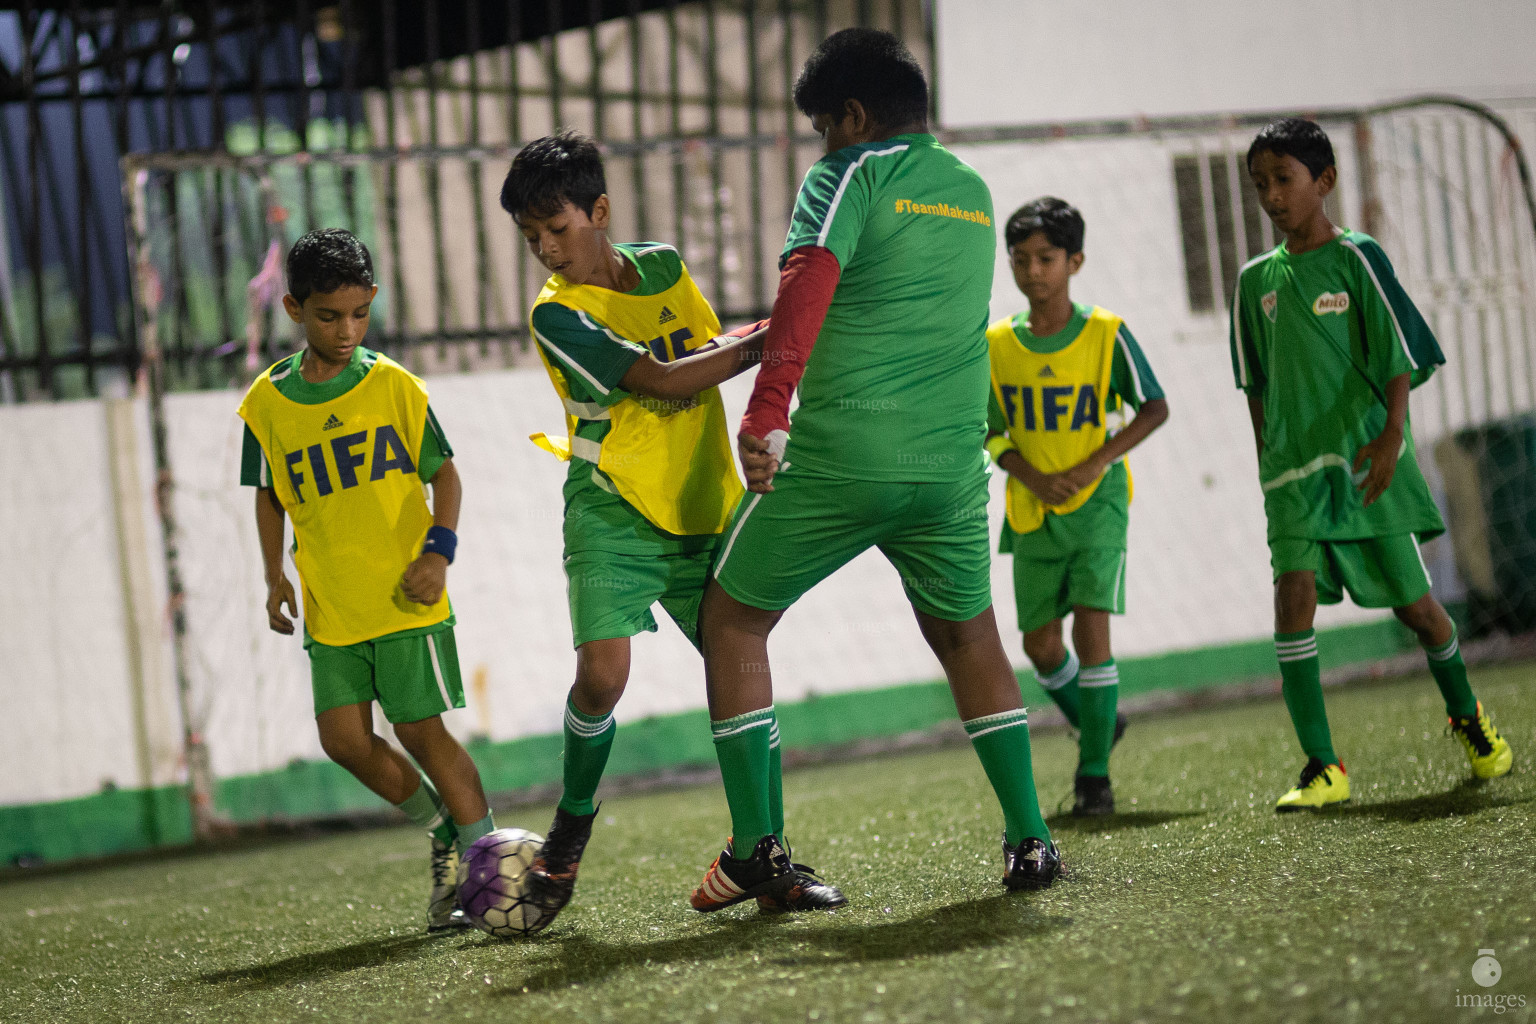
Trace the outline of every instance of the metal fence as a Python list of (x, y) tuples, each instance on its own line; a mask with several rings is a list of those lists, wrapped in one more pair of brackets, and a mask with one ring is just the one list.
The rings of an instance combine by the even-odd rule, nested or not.
[(770, 299), (771, 245), (760, 236), (764, 225), (778, 223), (811, 151), (789, 94), (799, 63), (824, 34), (854, 23), (891, 29), (931, 66), (932, 8), (921, 0), (592, 0), (582, 3), (481, 0), (360, 3), (252, 2), (74, 3), (46, 9), (32, 2), (0, 16), (0, 165), (5, 185), (0, 244), (0, 402), (121, 392), (143, 362), (126, 226), (135, 186), (141, 187), (160, 291), (138, 299), (161, 308), (169, 387), (227, 386), (244, 375), (251, 285), (271, 253), (314, 225), (343, 223), (364, 235), (385, 271), (377, 343), (415, 365), (469, 366), (516, 358), (531, 270), (499, 240), (493, 188), (519, 144), (561, 126), (585, 130), (605, 144), (613, 188), (627, 191), (633, 233), (677, 240), (728, 312), (755, 313)]

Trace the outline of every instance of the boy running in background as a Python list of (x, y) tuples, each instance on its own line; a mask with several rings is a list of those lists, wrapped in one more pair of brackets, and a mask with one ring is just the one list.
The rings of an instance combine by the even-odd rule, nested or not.
[[(1030, 302), (1028, 311), (996, 322), (988, 329), (992, 382), (987, 449), (1008, 477), (1000, 551), (1013, 555), (1018, 619), (1025, 649), (1045, 690), (1079, 733), (1079, 762), (1075, 778), (1074, 816), (1103, 815), (1115, 810), (1107, 760), (1126, 723), (1117, 710), (1118, 672), (1110, 647), (1110, 614), (1124, 614), (1128, 509), (1133, 489), (1124, 456), (1168, 418), (1168, 405), (1149, 364), (1122, 320), (1103, 308), (1072, 303), (1069, 282), (1082, 266), (1085, 224), (1078, 210), (1058, 198), (1044, 197), (1020, 207), (1005, 225), (1005, 238), (1015, 282)], [(1128, 426), (1112, 431), (1109, 417), (1125, 404), (1138, 412)], [(1063, 644), (1062, 619), (1073, 614), (1073, 652)]]
[[(530, 867), (531, 891), (553, 913), (569, 902), (596, 811), (594, 797), (615, 735), (614, 709), (627, 684), (633, 635), (658, 629), (651, 609), (658, 601), (696, 647), (699, 606), (719, 537), (743, 489), (734, 464), (717, 384), (752, 366), (760, 344), (736, 341), (758, 325), (718, 338), (720, 324), (672, 245), (612, 242), (608, 238), (611, 210), (601, 156), (593, 140), (568, 132), (531, 142), (514, 159), (499, 197), (535, 257), (552, 273), (530, 312), (531, 329), (541, 358), (566, 411), (568, 438), (533, 435), (534, 442), (570, 463), (564, 488), (564, 563), (577, 665), (564, 716), (564, 790), (542, 852)], [(775, 758), (772, 775), (777, 793), (778, 762)]]
[[(294, 633), (295, 594), (283, 570), (284, 519), (293, 518), (295, 562), (303, 591), (304, 645), (310, 658), (317, 725), (325, 753), (431, 834), (432, 887), (428, 913), (430, 931), (465, 923), (457, 906), (457, 854), (494, 828), (477, 769), (467, 752), (443, 726), (441, 712), (465, 705), (445, 579), (454, 555), (462, 489), (449, 446), (429, 406), (425, 384), (394, 361), (363, 347), (376, 288), (368, 249), (347, 230), (325, 228), (302, 236), (288, 255), (286, 311), (305, 331), (307, 349), (275, 364), (253, 382), (238, 410), (246, 425), (241, 484), (256, 487), (255, 511), (267, 584), (269, 627), (284, 636)], [(420, 770), (372, 730), (372, 703), (376, 700)], [(433, 485), (433, 508), (427, 508), (426, 483)]]
[(1308, 761), (1295, 788), (1279, 797), (1277, 812), (1319, 808), (1350, 799), (1349, 779), (1332, 745), (1323, 699), (1313, 620), (1318, 603), (1338, 603), (1346, 590), (1361, 607), (1390, 607), (1425, 647), (1429, 668), (1443, 696), (1452, 731), (1464, 746), (1476, 777), (1493, 778), (1511, 770), (1512, 753), (1470, 688), (1453, 621), (1434, 597), (1418, 544), (1445, 531), (1417, 463), (1408, 417), (1410, 391), (1445, 361), (1430, 329), (1400, 285), (1378, 243), (1367, 235), (1333, 226), (1322, 205), (1336, 181), (1333, 150), (1325, 132), (1311, 121), (1287, 117), (1265, 127), (1251, 145), (1246, 162), (1263, 208), (1286, 241), (1248, 264), (1241, 270), (1231, 312), (1231, 350), (1237, 385), (1247, 393), (1258, 452), (1275, 589), (1276, 641), (1284, 698)]
[[(795, 102), (824, 140), (826, 156), (812, 165), (800, 189), (781, 258), (781, 277), (765, 349), (777, 358), (760, 369), (738, 441), (752, 494), (742, 502), (729, 530), (701, 613), (712, 728), (731, 817), (731, 839), (690, 899), (705, 913), (759, 896), (779, 910), (810, 910), (840, 906), (844, 895), (789, 860), (770, 815), (769, 756), (776, 725), (766, 639), (785, 611), (810, 589), (871, 546), (896, 567), (926, 642), (943, 665), (958, 711), (1004, 813), (1004, 884), (1013, 889), (1048, 887), (1060, 871), (1060, 855), (1038, 810), (1022, 692), (1001, 644), (991, 606), (984, 442), (988, 380), (985, 330), (995, 247), (991, 195), (982, 179), (927, 132), (928, 91), (922, 69), (894, 35), (869, 29), (846, 29), (827, 38), (808, 59), (794, 89)], [(789, 401), (798, 385), (800, 403), (791, 424)]]

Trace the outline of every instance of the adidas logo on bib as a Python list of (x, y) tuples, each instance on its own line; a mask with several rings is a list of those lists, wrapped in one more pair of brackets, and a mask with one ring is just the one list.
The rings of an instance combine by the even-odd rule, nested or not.
[(677, 315), (672, 312), (668, 307), (663, 306), (660, 312), (659, 324), (664, 325), (677, 319)]
[(332, 414), (323, 425), (322, 430), (328, 430), (342, 427), (344, 424), (336, 415)]
[(1038, 375), (1042, 379), (1046, 378), (1055, 379), (1057, 376), (1047, 363), (1040, 371)]

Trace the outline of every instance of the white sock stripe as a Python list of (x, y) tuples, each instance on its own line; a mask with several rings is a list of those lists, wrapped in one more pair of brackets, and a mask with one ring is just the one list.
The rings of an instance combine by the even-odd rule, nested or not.
[(1313, 639), (1293, 644), (1286, 644), (1276, 643), (1275, 646), (1277, 652), (1282, 654), (1305, 650), (1317, 650), (1317, 640)]
[(998, 731), (1018, 727), (1027, 727), (1027, 721), (1024, 717), (1019, 719), (994, 725), (989, 727), (972, 732), (968, 731), (968, 738), (974, 741), (980, 737)]
[(564, 724), (572, 733), (585, 738), (597, 737), (608, 731), (614, 724), (614, 717), (611, 713), (598, 723), (592, 723), (576, 717), (568, 710), (566, 714)]
[(1278, 656), (1277, 660), (1281, 663), (1288, 663), (1309, 660), (1318, 656), (1317, 651), (1298, 653)]
[(726, 729), (721, 729), (717, 726), (712, 725), (712, 734), (715, 742), (758, 728), (771, 726), (772, 720), (768, 718), (764, 718)]
[(425, 829), (428, 833), (433, 832), (443, 824), (446, 819), (443, 812), (439, 810), (430, 821), (425, 824)]
[(1037, 677), (1042, 687), (1048, 690), (1058, 689), (1070, 683), (1073, 677), (1078, 675), (1081, 666), (1076, 655), (1069, 650), (1067, 660), (1059, 670), (1049, 674), (1042, 674), (1037, 671)]
[(1085, 670), (1080, 674), (1079, 683), (1081, 687), (1090, 688), (1118, 685), (1119, 679), (1119, 674), (1117, 666), (1106, 669), (1095, 669)]
[(989, 731), (993, 728), (1005, 727), (1015, 724), (1027, 724), (1027, 708), (1021, 708), (963, 721), (962, 725), (971, 737), (981, 734), (972, 730), (975, 729)]
[(1316, 643), (1316, 639), (1315, 634), (1298, 639), (1282, 641), (1277, 639), (1274, 642), (1277, 649), (1292, 648)]
[(1436, 661), (1446, 661), (1455, 656), (1459, 651), (1459, 640), (1458, 636), (1454, 636), (1445, 647), (1438, 649), (1426, 648), (1426, 656)]
[(780, 735), (776, 720), (770, 730), (770, 748), (780, 745)]

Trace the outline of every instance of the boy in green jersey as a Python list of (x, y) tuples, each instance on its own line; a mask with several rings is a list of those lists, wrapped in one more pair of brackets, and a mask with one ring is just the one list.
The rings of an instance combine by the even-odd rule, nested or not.
[[(1118, 673), (1110, 648), (1110, 615), (1124, 613), (1128, 518), (1132, 481), (1123, 457), (1169, 417), (1167, 401), (1139, 345), (1119, 317), (1101, 308), (1072, 303), (1069, 282), (1083, 264), (1084, 221), (1079, 211), (1059, 198), (1045, 197), (1022, 206), (1006, 223), (1004, 234), (1015, 282), (1029, 300), (1029, 311), (997, 321), (988, 331), (992, 374), (988, 450), (1010, 477), (1000, 551), (1013, 555), (1018, 624), (1041, 685), (1079, 733), (1079, 762), (1075, 777), (1075, 816), (1104, 815), (1115, 810), (1108, 769), (1110, 749), (1124, 731), (1125, 720), (1117, 711)], [(1126, 405), (1137, 411), (1133, 421), (1117, 431), (1110, 422)], [(1073, 653), (1063, 643), (1062, 619), (1073, 615)]]
[[(304, 644), (310, 658), (317, 728), (326, 754), (430, 833), (433, 883), (428, 912), (429, 930), (464, 925), (464, 914), (457, 909), (456, 857), (494, 827), (477, 770), (470, 756), (442, 724), (441, 713), (465, 705), (445, 581), (454, 554), (461, 488), (451, 449), (428, 405), (423, 383), (388, 358), (363, 347), (376, 287), (368, 249), (348, 231), (325, 228), (299, 238), (288, 256), (286, 311), (305, 331), (307, 349), (278, 363), (256, 379), (240, 408), (245, 428), (241, 483), (256, 488), (255, 512), (268, 590), (269, 628), (285, 636), (294, 633), (295, 591), (282, 569), (285, 518), (293, 518), (294, 552), (304, 598)], [(373, 732), (372, 704), (376, 699), (415, 765)], [(427, 508), (424, 485), (433, 487), (432, 509)]]
[(1250, 147), (1246, 162), (1263, 208), (1286, 241), (1241, 268), (1232, 307), (1230, 339), (1236, 384), (1247, 393), (1258, 452), (1275, 589), (1276, 643), (1284, 698), (1308, 760), (1296, 787), (1279, 797), (1277, 811), (1316, 808), (1349, 800), (1349, 779), (1333, 748), (1322, 696), (1313, 619), (1318, 602), (1337, 603), (1345, 591), (1362, 607), (1387, 607), (1418, 636), (1444, 700), (1451, 725), (1479, 779), (1501, 776), (1511, 770), (1512, 753), (1470, 688), (1454, 624), (1433, 595), (1418, 543), (1445, 530), (1417, 463), (1408, 417), (1410, 389), (1427, 379), (1444, 358), (1427, 324), (1395, 278), (1391, 265), (1374, 238), (1332, 225), (1322, 206), (1337, 176), (1331, 144), (1320, 126), (1289, 117), (1264, 127)]
[(530, 892), (553, 913), (569, 902), (596, 812), (594, 797), (616, 733), (613, 712), (627, 684), (633, 635), (658, 629), (651, 607), (659, 602), (691, 643), (698, 644), (698, 609), (719, 536), (742, 489), (732, 457), (717, 385), (751, 366), (759, 342), (739, 340), (757, 325), (720, 337), (718, 320), (670, 244), (610, 242), (611, 209), (601, 156), (593, 140), (567, 132), (533, 141), (517, 154), (505, 179), (500, 199), (532, 253), (552, 274), (529, 314), (533, 338), (566, 411), (568, 438), (533, 437), (534, 441), (569, 462), (565, 485), (564, 558), (577, 667), (564, 715), (563, 793), (542, 851), (530, 867)]
[[(958, 711), (1004, 813), (1004, 882), (1010, 889), (1043, 888), (1056, 879), (1061, 859), (1038, 809), (1021, 690), (1000, 641), (991, 606), (985, 437), (988, 380), (986, 330), (995, 244), (990, 193), (978, 174), (943, 147), (927, 129), (928, 90), (922, 70), (898, 39), (887, 32), (849, 28), (827, 38), (805, 63), (793, 99), (825, 141), (826, 156), (813, 165), (800, 188), (781, 260), (781, 278), (760, 368), (738, 442), (750, 489), (725, 537), (701, 614), (712, 726), (732, 823), (731, 839), (690, 899), (705, 913), (756, 897), (778, 910), (809, 910), (841, 906), (844, 896), (789, 859), (770, 817), (769, 744), (776, 727), (766, 639), (786, 609), (817, 583), (872, 546), (896, 567), (923, 635), (946, 672)], [(789, 399), (798, 386), (799, 405), (790, 420)]]

